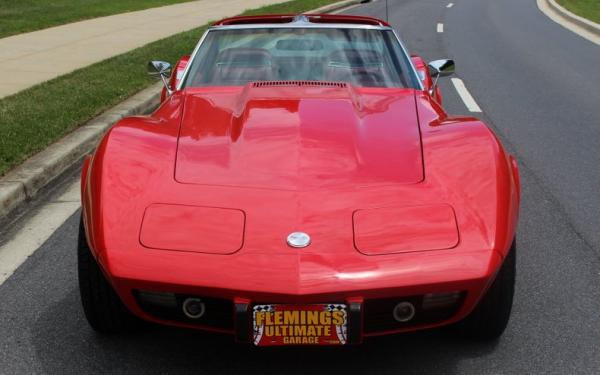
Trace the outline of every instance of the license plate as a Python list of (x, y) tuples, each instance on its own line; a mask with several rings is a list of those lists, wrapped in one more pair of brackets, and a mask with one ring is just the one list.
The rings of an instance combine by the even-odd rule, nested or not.
[(341, 304), (282, 305), (272, 304), (270, 305), (254, 305), (253, 310), (253, 320), (254, 344), (258, 346), (299, 345), (344, 345), (347, 341), (347, 305)]

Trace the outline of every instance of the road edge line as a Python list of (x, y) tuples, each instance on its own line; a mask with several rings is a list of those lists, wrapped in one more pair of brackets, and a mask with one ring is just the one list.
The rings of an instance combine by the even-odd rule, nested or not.
[(9, 241), (0, 246), (0, 286), (13, 275), (16, 270), (48, 240), (55, 232), (60, 227), (80, 208), (79, 195), (79, 180), (70, 185), (60, 196), (44, 205)]
[(590, 41), (600, 46), (600, 25), (594, 22), (577, 15), (560, 6), (555, 0), (536, 0), (539, 10), (552, 20), (565, 28)]

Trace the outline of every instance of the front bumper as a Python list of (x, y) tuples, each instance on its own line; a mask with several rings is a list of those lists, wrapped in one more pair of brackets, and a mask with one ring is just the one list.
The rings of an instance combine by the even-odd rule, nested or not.
[[(251, 338), (251, 307), (256, 304), (288, 304), (345, 303), (349, 308), (348, 330), (350, 343), (360, 343), (363, 338), (435, 327), (459, 321), (470, 313), (493, 279), (502, 261), (497, 251), (458, 252), (454, 250), (416, 253), (388, 256), (358, 256), (359, 261), (350, 262), (352, 269), (328, 266), (325, 258), (315, 262), (295, 259), (295, 273), (289, 271), (291, 262), (280, 261), (281, 267), (267, 272), (257, 272), (264, 260), (258, 254), (252, 254), (253, 262), (246, 256), (212, 256), (209, 264), (199, 261), (199, 254), (144, 250), (147, 254), (133, 258), (131, 252), (119, 252), (103, 267), (109, 280), (129, 310), (143, 319), (162, 324), (233, 334), (238, 342), (249, 342)], [(138, 298), (140, 292), (171, 293), (176, 296), (176, 307), (169, 313), (151, 308)], [(431, 312), (423, 311), (424, 295), (460, 292), (460, 298), (457, 303), (443, 310)], [(190, 320), (181, 314), (180, 307), (185, 297), (196, 297), (208, 302), (206, 319)], [(399, 301), (410, 301), (418, 308), (414, 320), (401, 323), (394, 320), (391, 311)], [(271, 266), (278, 263), (270, 259)], [(240, 271), (246, 265), (245, 273)]]
[[(350, 298), (344, 301), (335, 301), (334, 304), (342, 304), (346, 306), (347, 318), (348, 343), (352, 344), (361, 343), (364, 336), (374, 336), (442, 324), (455, 316), (464, 304), (466, 292), (454, 292), (453, 293), (431, 294), (419, 296), (410, 296), (363, 300), (359, 298)], [(228, 333), (234, 335), (237, 342), (246, 343), (252, 342), (253, 317), (252, 312), (254, 305), (264, 305), (242, 298), (231, 300), (198, 296), (140, 291), (135, 290), (133, 294), (138, 305), (144, 313), (141, 317), (160, 323)], [(202, 301), (205, 307), (202, 317), (191, 317), (183, 312), (184, 301), (191, 300)], [(414, 316), (404, 322), (394, 318), (394, 306), (409, 303), (415, 308)]]

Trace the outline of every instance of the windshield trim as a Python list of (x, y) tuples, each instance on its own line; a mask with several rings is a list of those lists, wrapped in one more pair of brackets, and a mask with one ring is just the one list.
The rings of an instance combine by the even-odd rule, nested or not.
[(387, 26), (343, 24), (316, 24), (304, 23), (302, 24), (287, 23), (283, 24), (264, 24), (213, 26), (208, 28), (204, 33), (195, 47), (192, 53), (188, 63), (178, 84), (175, 90), (181, 90), (186, 80), (191, 66), (196, 57), (198, 51), (210, 32), (225, 30), (258, 29), (273, 28), (316, 28), (327, 29), (332, 28), (361, 29), (365, 29), (387, 31), (391, 31), (398, 42), (404, 58), (409, 69), (408, 74), (413, 85), (412, 89), (424, 90), (423, 85), (408, 53), (404, 45), (393, 28)]
[(323, 23), (301, 22), (291, 22), (289, 23), (268, 23), (246, 24), (214, 26), (209, 27), (209, 30), (230, 30), (266, 28), (313, 28), (356, 29), (381, 30), (392, 30), (390, 26), (358, 24), (344, 23)]

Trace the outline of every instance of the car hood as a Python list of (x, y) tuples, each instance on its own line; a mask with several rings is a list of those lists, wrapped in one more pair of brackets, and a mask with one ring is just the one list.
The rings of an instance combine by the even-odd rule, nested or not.
[(187, 91), (181, 122), (174, 178), (180, 183), (292, 190), (304, 190), (329, 187), (368, 186), (387, 184), (408, 184), (422, 181), (423, 175), (421, 144), (413, 89), (369, 89), (340, 85), (330, 87), (276, 86), (250, 84), (244, 87), (194, 89)]

